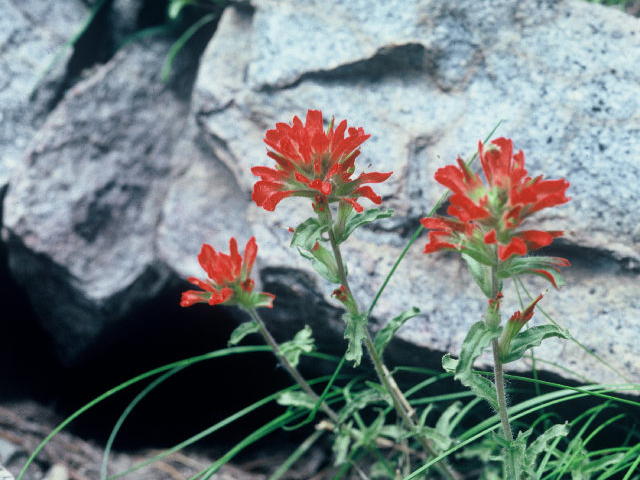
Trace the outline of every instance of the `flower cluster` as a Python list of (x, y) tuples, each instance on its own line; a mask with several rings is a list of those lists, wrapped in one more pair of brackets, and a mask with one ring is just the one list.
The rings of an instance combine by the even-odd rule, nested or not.
[(215, 251), (209, 244), (203, 244), (198, 259), (201, 266), (207, 274), (208, 279), (204, 280), (191, 276), (188, 281), (201, 288), (201, 291), (191, 290), (182, 293), (181, 306), (186, 307), (199, 303), (234, 305), (239, 305), (247, 308), (264, 307), (272, 308), (272, 303), (275, 296), (269, 293), (254, 293), (254, 281), (250, 277), (252, 268), (257, 255), (257, 242), (253, 236), (247, 243), (243, 257), (239, 254), (236, 239), (231, 237), (229, 244), (230, 250), (230, 255)]
[[(545, 208), (562, 204), (570, 200), (565, 193), (570, 184), (565, 179), (545, 180), (541, 175), (534, 178), (528, 177), (522, 150), (514, 154), (511, 139), (498, 138), (485, 147), (480, 141), (478, 153), (487, 184), (458, 157), (457, 165), (449, 165), (436, 171), (435, 180), (451, 190), (450, 205), (447, 212), (450, 217), (429, 217), (421, 219), (422, 225), (429, 230), (429, 240), (424, 251), (428, 253), (444, 249), (449, 249), (461, 251), (482, 264), (495, 266), (499, 262), (504, 262), (514, 257), (548, 245), (563, 232), (558, 231), (524, 230), (520, 228), (527, 217)], [(553, 268), (569, 265), (564, 259), (557, 259)]]
[(355, 171), (355, 160), (360, 153), (360, 145), (370, 137), (362, 128), (347, 127), (347, 121), (343, 120), (335, 129), (333, 119), (327, 130), (323, 130), (323, 119), (322, 112), (317, 110), (308, 110), (304, 125), (296, 115), (291, 125), (277, 122), (275, 129), (267, 131), (265, 141), (269, 148), (267, 155), (277, 162), (276, 169), (258, 165), (252, 168), (252, 173), (262, 179), (254, 185), (252, 197), (256, 204), (271, 212), (282, 199), (291, 196), (301, 196), (315, 199), (315, 208), (323, 208), (322, 205), (342, 200), (351, 204), (356, 211), (360, 212), (364, 209), (357, 201), (359, 197), (365, 197), (377, 204), (381, 204), (381, 199), (367, 183), (379, 183), (384, 181), (393, 173), (363, 173), (354, 179), (350, 178)]

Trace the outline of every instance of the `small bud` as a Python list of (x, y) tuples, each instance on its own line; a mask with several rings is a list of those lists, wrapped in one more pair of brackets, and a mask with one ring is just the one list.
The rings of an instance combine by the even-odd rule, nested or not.
[(336, 299), (342, 302), (346, 302), (348, 298), (344, 285), (341, 285), (341, 286), (333, 291), (332, 296), (336, 297)]
[(500, 358), (505, 358), (509, 353), (511, 342), (515, 336), (519, 333), (527, 322), (532, 318), (536, 304), (543, 298), (542, 292), (538, 297), (525, 308), (523, 313), (519, 310), (513, 313), (509, 320), (504, 327), (503, 332), (499, 341), (499, 354)]
[(500, 324), (500, 309), (501, 303), (503, 296), (502, 292), (498, 292), (495, 297), (488, 300), (488, 306), (486, 316), (486, 323), (488, 327), (497, 328)]

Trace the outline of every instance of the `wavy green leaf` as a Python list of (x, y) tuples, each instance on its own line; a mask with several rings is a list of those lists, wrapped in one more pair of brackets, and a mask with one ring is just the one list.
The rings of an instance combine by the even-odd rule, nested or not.
[(228, 346), (236, 345), (243, 340), (246, 336), (250, 334), (259, 332), (259, 328), (257, 323), (254, 319), (253, 321), (244, 322), (239, 325), (231, 334), (228, 342)]
[(528, 349), (540, 345), (543, 340), (547, 338), (554, 337), (569, 339), (570, 337), (568, 330), (555, 325), (543, 325), (530, 328), (519, 332), (511, 341), (508, 354), (499, 359), (503, 364), (512, 362), (521, 358)]
[(405, 322), (419, 314), (420, 310), (413, 306), (411, 309), (403, 312), (388, 322), (377, 334), (374, 340), (374, 347), (378, 355), (382, 355), (385, 348), (398, 330), (399, 328), (403, 326)]
[(348, 346), (345, 356), (346, 360), (353, 362), (355, 367), (360, 364), (363, 352), (362, 343), (366, 339), (367, 314), (355, 314), (346, 313), (342, 316), (346, 323), (344, 338), (348, 340)]

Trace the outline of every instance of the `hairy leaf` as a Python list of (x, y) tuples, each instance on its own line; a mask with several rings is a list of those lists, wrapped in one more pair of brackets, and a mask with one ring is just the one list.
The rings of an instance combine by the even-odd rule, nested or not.
[(285, 342), (280, 345), (280, 348), (287, 360), (293, 367), (297, 366), (299, 362), (300, 356), (303, 352), (308, 353), (314, 350), (314, 340), (312, 336), (312, 329), (308, 326), (306, 326), (297, 333), (292, 340)]
[(535, 473), (536, 461), (539, 454), (547, 451), (550, 443), (559, 437), (563, 437), (567, 435), (570, 428), (567, 422), (563, 424), (558, 424), (554, 425), (536, 438), (525, 451), (523, 461), (523, 467), (532, 479), (537, 478)]
[(316, 407), (316, 402), (311, 396), (304, 392), (300, 391), (286, 391), (281, 394), (277, 399), (277, 403), (283, 406), (300, 407), (308, 410), (312, 410)]
[[(480, 397), (487, 401), (493, 409), (498, 409), (497, 399), (494, 384), (488, 379), (476, 374), (471, 373), (458, 378), (457, 374), (453, 377), (457, 379), (465, 386), (472, 390), (476, 396)], [(449, 354), (445, 354), (442, 359), (442, 363), (444, 370), (455, 375), (459, 361), (452, 358)]]
[(253, 321), (244, 322), (239, 325), (231, 334), (228, 344), (229, 346), (236, 345), (245, 337), (250, 334), (259, 332), (259, 328), (257, 323), (254, 319)]
[(361, 213), (356, 213), (353, 209), (345, 221), (343, 229), (336, 229), (336, 240), (338, 244), (344, 242), (356, 228), (364, 224), (369, 223), (382, 218), (387, 218), (393, 216), (393, 209), (388, 209), (384, 210), (375, 208), (364, 211)]
[(327, 241), (322, 236), (323, 233), (328, 231), (329, 226), (321, 222), (316, 218), (311, 217), (300, 224), (295, 230), (292, 237), (290, 245), (291, 247), (296, 246), (300, 247), (305, 250), (311, 250), (316, 243), (322, 241)]
[(347, 361), (353, 361), (355, 366), (360, 364), (363, 352), (362, 343), (366, 337), (367, 315), (363, 314), (354, 315), (349, 313), (346, 313), (342, 316), (346, 323), (344, 338), (348, 340), (348, 345), (345, 357)]
[(378, 355), (382, 355), (385, 348), (389, 342), (398, 330), (405, 322), (419, 314), (420, 310), (413, 306), (411, 309), (403, 312), (388, 322), (377, 334), (374, 341), (374, 346)]
[(347, 398), (346, 405), (339, 411), (339, 421), (342, 423), (352, 417), (356, 412), (374, 404), (389, 403), (388, 394), (381, 393), (378, 389), (371, 388), (367, 388), (358, 392), (351, 397)]
[(323, 247), (321, 245), (316, 252), (306, 251), (302, 249), (298, 249), (301, 256), (310, 260), (314, 270), (329, 282), (337, 284), (341, 283), (340, 277), (337, 271), (337, 266), (335, 265), (335, 261), (332, 256), (325, 255), (329, 251)]
[(462, 257), (468, 265), (469, 271), (473, 279), (485, 295), (490, 298), (494, 296), (491, 274), (491, 267), (479, 261), (471, 256), (467, 253), (463, 253)]
[(441, 414), (436, 423), (436, 430), (446, 437), (450, 437), (451, 434), (457, 422), (451, 420), (459, 413), (462, 408), (462, 402), (457, 401), (452, 404)]
[[(339, 466), (345, 463), (347, 459), (349, 452), (349, 448), (351, 443), (351, 439), (346, 433), (342, 433), (342, 429), (341, 431), (336, 432), (335, 439), (332, 448), (334, 455), (334, 466)], [(347, 429), (351, 429), (351, 424), (347, 424)]]
[(567, 330), (555, 325), (542, 325), (524, 330), (518, 333), (511, 341), (509, 353), (499, 359), (503, 363), (508, 363), (519, 359), (523, 356), (527, 349), (540, 345), (545, 338), (556, 337), (567, 339), (571, 337)]
[(500, 327), (492, 328), (488, 327), (484, 322), (480, 321), (473, 324), (469, 330), (462, 344), (459, 360), (456, 370), (456, 379), (471, 374), (474, 362), (491, 343), (492, 340), (500, 335), (501, 331)]

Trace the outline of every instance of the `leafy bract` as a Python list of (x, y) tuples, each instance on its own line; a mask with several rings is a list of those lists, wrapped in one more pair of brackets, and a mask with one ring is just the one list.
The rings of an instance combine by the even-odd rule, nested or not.
[(492, 298), (494, 294), (491, 275), (491, 267), (488, 265), (479, 261), (471, 256), (467, 253), (462, 253), (462, 257), (468, 265), (469, 271), (473, 279), (487, 297)]
[(343, 226), (339, 224), (336, 225), (335, 234), (337, 243), (339, 244), (345, 241), (357, 227), (374, 221), (383, 218), (387, 218), (392, 216), (394, 211), (391, 209), (383, 209), (373, 208), (365, 211), (361, 213), (357, 213), (352, 209), (350, 213), (349, 213)]
[(501, 363), (508, 363), (520, 359), (528, 349), (540, 345), (545, 338), (556, 337), (567, 339), (571, 337), (568, 330), (554, 325), (543, 325), (534, 327), (521, 331), (511, 340), (508, 354), (500, 357)]
[(292, 247), (297, 246), (305, 250), (311, 250), (317, 242), (326, 241), (322, 234), (329, 230), (329, 226), (316, 218), (311, 217), (306, 220), (296, 227), (293, 234), (290, 245)]

